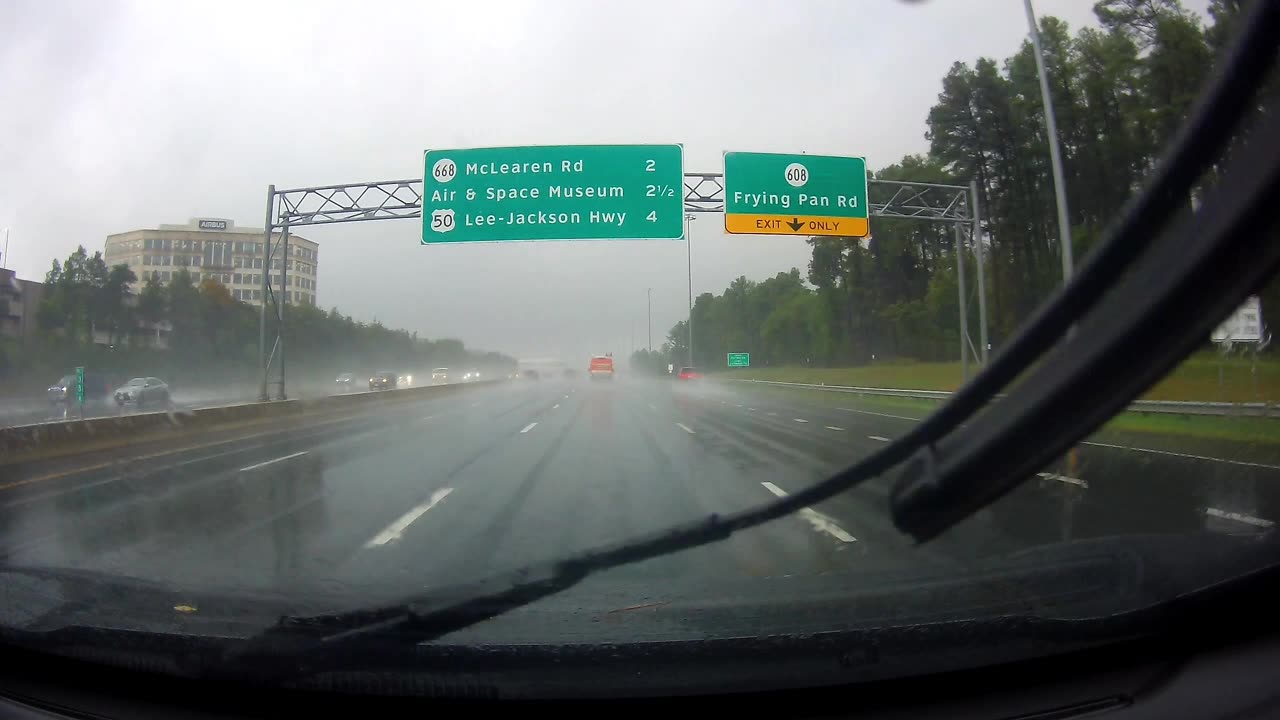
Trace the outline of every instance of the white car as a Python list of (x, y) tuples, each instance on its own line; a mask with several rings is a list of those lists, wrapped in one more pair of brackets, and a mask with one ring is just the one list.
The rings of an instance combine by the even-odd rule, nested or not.
[(463, 382), (471, 382), (478, 381), (481, 376), (480, 372), (477, 370), (468, 370), (463, 376)]
[(449, 382), (449, 368), (435, 368), (432, 373), (432, 380), (433, 384), (445, 384)]

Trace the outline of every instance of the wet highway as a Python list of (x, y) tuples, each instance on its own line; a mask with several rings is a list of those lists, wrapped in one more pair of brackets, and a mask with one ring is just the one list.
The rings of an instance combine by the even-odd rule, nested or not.
[[(469, 388), (464, 392), (245, 434), (225, 433), (194, 446), (150, 447), (128, 462), (116, 455), (83, 472), (52, 468), (0, 481), (0, 561), (111, 572), (193, 588), (303, 593), (313, 588), (378, 597), (474, 579), (716, 513), (736, 511), (803, 488), (884, 445), (917, 421), (909, 415), (815, 401), (802, 392), (764, 392), (735, 384), (685, 384), (621, 378), (609, 383), (557, 378)], [(892, 528), (885, 510), (888, 478), (879, 479), (818, 506), (715, 544), (605, 572), (587, 582), (618, 607), (642, 606), (670, 588), (715, 588), (778, 577), (829, 576), (848, 586), (879, 572), (909, 568), (944, 571), (982, 557), (1041, 543), (1125, 532), (1196, 531), (1255, 533), (1269, 527), (1276, 506), (1269, 489), (1280, 486), (1280, 463), (1230, 457), (1106, 443), (1082, 445), (1074, 462), (1057, 464), (935, 542), (918, 548)]]

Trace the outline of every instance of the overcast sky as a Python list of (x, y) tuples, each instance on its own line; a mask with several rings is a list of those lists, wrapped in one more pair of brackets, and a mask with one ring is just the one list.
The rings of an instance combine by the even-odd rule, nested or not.
[[(0, 12), (0, 224), (11, 228), (9, 267), (34, 280), (79, 244), (100, 251), (108, 234), (203, 216), (233, 218), (238, 225), (261, 227), (267, 188), (420, 177), (423, 149), (531, 144), (679, 142), (685, 145), (686, 171), (720, 171), (723, 150), (864, 154), (873, 169), (926, 149), (925, 118), (953, 61), (1013, 54), (1027, 33), (1021, 0), (938, 0), (916, 4), (898, 0), (584, 1), (355, 3), (287, 2), (75, 2), (4, 0)], [(320, 243), (318, 303), (364, 319), (519, 355), (579, 356), (609, 349), (621, 355), (646, 344), (646, 288), (652, 288), (654, 346), (687, 310), (685, 243), (666, 241), (484, 244), (421, 247), (418, 220), (397, 220), (310, 228), (301, 234)], [(720, 215), (705, 215), (692, 225), (693, 292), (720, 291), (738, 274), (758, 280), (809, 261), (801, 239), (724, 235)], [(1062, 17), (1074, 28), (1093, 21), (1089, 0), (1037, 0), (1037, 12)]]

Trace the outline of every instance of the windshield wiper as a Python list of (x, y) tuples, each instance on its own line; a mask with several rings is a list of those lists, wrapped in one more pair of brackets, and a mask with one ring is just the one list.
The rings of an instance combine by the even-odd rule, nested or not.
[[(1272, 66), (1280, 29), (1280, 2), (1254, 2), (1237, 25), (1241, 30), (1146, 189), (1133, 200), (1069, 283), (1059, 290), (980, 375), (958, 390), (948, 403), (893, 443), (825, 481), (762, 506), (689, 524), (466, 586), (372, 609), (310, 618), (288, 617), (236, 650), (227, 660), (254, 666), (254, 660), (290, 654), (289, 674), (309, 674), (338, 659), (347, 647), (375, 638), (407, 647), (432, 640), (570, 588), (592, 573), (715, 542), (830, 498), (915, 457), (890, 495), (895, 524), (923, 542), (1017, 486), (1037, 468), (1105, 421), (1194, 348), (1194, 344), (1266, 277), (1280, 260), (1280, 243), (1270, 243), (1266, 204), (1280, 192), (1280, 101), (1273, 100), (1259, 115), (1263, 118), (1196, 215), (1186, 221), (1186, 208), (1192, 188), (1218, 158), (1253, 107), (1254, 95)], [(999, 413), (983, 413), (948, 442), (948, 436), (1037, 362), (1040, 367), (1001, 401)], [(1078, 332), (1046, 361), (1042, 356), (1084, 318)], [(279, 662), (263, 663), (266, 680)], [(1126, 341), (1126, 333), (1141, 333), (1142, 342)], [(1128, 285), (1108, 294), (1127, 275)], [(1184, 220), (1170, 231), (1175, 216)]]

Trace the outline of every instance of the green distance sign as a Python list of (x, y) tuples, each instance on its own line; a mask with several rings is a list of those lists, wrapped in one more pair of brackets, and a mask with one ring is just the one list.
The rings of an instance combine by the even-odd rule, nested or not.
[(742, 368), (749, 367), (749, 353), (727, 353), (727, 365), (731, 368)]
[(75, 390), (77, 402), (83, 404), (85, 397), (85, 378), (84, 367), (75, 367)]
[(548, 240), (682, 239), (683, 235), (683, 151), (681, 145), (571, 145), (429, 150), (424, 153), (422, 244)]

